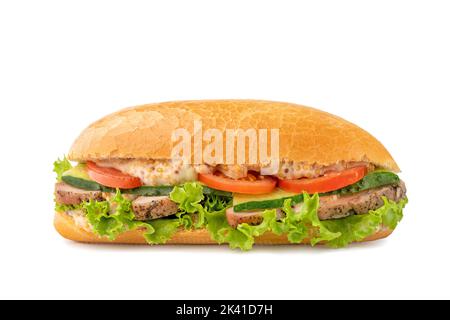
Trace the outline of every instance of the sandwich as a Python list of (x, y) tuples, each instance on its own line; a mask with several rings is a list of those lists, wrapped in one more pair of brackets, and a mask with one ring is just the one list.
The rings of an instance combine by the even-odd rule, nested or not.
[(253, 100), (206, 100), (156, 103), (127, 108), (107, 116), (88, 126), (75, 141), (67, 155), (53, 163), (56, 180), (54, 192), (55, 208), (54, 224), (57, 231), (66, 239), (89, 243), (153, 244), (223, 244), (246, 251), (256, 245), (297, 244), (324, 245), (334, 248), (345, 247), (351, 243), (375, 240), (389, 236), (403, 217), (403, 209), (407, 202), (405, 183), (398, 176), (400, 169), (385, 147), (369, 133), (344, 119), (310, 107), (288, 103)]

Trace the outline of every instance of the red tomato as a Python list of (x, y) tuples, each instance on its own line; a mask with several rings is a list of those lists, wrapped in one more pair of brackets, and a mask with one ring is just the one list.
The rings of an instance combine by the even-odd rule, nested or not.
[(141, 186), (143, 184), (139, 178), (131, 176), (116, 169), (108, 167), (103, 167), (97, 166), (93, 161), (88, 161), (87, 164), (88, 174), (91, 179), (98, 183), (108, 187), (125, 189), (129, 189)]
[(277, 180), (275, 178), (268, 176), (257, 176), (250, 174), (248, 179), (241, 179), (237, 180), (229, 178), (223, 175), (213, 174), (198, 174), (198, 179), (205, 184), (210, 187), (215, 189), (220, 190), (231, 192), (249, 194), (262, 194), (269, 193), (275, 188)]
[(310, 194), (319, 193), (323, 193), (337, 190), (357, 182), (365, 176), (367, 170), (365, 166), (361, 166), (337, 172), (328, 173), (321, 177), (315, 178), (306, 178), (291, 180), (279, 180), (279, 187), (286, 191), (298, 193), (306, 192)]

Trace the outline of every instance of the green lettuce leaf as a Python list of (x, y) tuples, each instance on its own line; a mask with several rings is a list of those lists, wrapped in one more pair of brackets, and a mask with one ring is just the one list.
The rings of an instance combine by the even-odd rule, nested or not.
[[(180, 223), (177, 219), (158, 219), (147, 223), (143, 223), (148, 230), (144, 235), (144, 237), (149, 244), (162, 244), (167, 242), (178, 230)], [(146, 225), (151, 225), (151, 228), (150, 228)]]
[(322, 223), (330, 230), (334, 232), (339, 232), (341, 235), (327, 243), (328, 246), (335, 248), (345, 247), (352, 242), (362, 241), (363, 239), (377, 231), (381, 226), (385, 226), (392, 230), (394, 230), (397, 225), (401, 220), (403, 216), (402, 210), (408, 201), (406, 198), (401, 200), (397, 203), (393, 201), (383, 198), (384, 204), (380, 209), (370, 211), (368, 214), (351, 216), (342, 219), (322, 221)]
[[(207, 213), (221, 212), (231, 205), (231, 198), (210, 193), (205, 195), (203, 192), (203, 186), (196, 182), (190, 182), (179, 186), (175, 186), (169, 196), (171, 200), (177, 203), (179, 207), (179, 211), (177, 214), (181, 225), (190, 228), (195, 227), (196, 229), (204, 227), (208, 225), (206, 217)], [(196, 215), (194, 220), (192, 214)]]
[(209, 233), (211, 238), (215, 241), (220, 244), (224, 243), (226, 240), (226, 235), (228, 231), (233, 230), (229, 225), (227, 221), (225, 213), (225, 209), (221, 211), (210, 212), (206, 212), (206, 218), (207, 222), (206, 227)]
[(409, 201), (405, 198), (396, 203), (385, 198), (383, 199), (385, 205), (379, 209), (374, 211), (381, 215), (382, 219), (382, 224), (392, 230), (394, 230), (403, 217), (403, 209)]
[(301, 212), (297, 212), (291, 207), (291, 203), (290, 199), (284, 200), (283, 210), (286, 215), (285, 218), (278, 222), (278, 229), (277, 234), (287, 233), (288, 240), (293, 243), (300, 243), (308, 236), (308, 232), (309, 228), (303, 223), (302, 218), (309, 214), (307, 211), (309, 207), (314, 207), (316, 206), (314, 202), (310, 203), (310, 199), (308, 198), (305, 203), (302, 207)]
[(254, 238), (259, 236), (263, 234), (267, 231), (271, 229), (271, 225), (276, 219), (276, 209), (266, 210), (263, 214), (263, 220), (260, 224), (256, 225), (250, 225), (246, 223), (239, 224), (236, 229), (230, 228), (227, 233), (225, 239), (229, 244), (232, 249), (239, 248), (244, 251), (247, 251), (251, 249), (254, 243)]
[(86, 216), (93, 229), (93, 232), (101, 236), (105, 236), (112, 240), (116, 239), (118, 235), (129, 230), (133, 230), (139, 228), (145, 228), (144, 237), (149, 244), (161, 244), (167, 242), (177, 230), (181, 223), (176, 219), (159, 219), (152, 221), (140, 221), (134, 220), (135, 216), (132, 210), (132, 206), (131, 201), (124, 198), (119, 190), (117, 190), (115, 196), (108, 201), (97, 201), (93, 200), (82, 204), (82, 206), (86, 213)]
[[(200, 228), (204, 227), (209, 231), (211, 238), (218, 243), (230, 242), (230, 236), (227, 237), (228, 233), (234, 231), (228, 224), (225, 214), (226, 208), (230, 207), (233, 199), (227, 195), (223, 196), (218, 194), (203, 193), (203, 186), (195, 182), (190, 182), (174, 188), (170, 195), (171, 200), (175, 202), (179, 205), (179, 211), (177, 214), (180, 224), (186, 228)], [(230, 244), (232, 247), (233, 240)], [(236, 236), (240, 236), (239, 232)]]
[(189, 219), (181, 217), (186, 213), (188, 214), (197, 213), (197, 218), (195, 222), (191, 221), (181, 221), (184, 225), (192, 223), (195, 228), (201, 228), (205, 223), (205, 211), (201, 203), (204, 200), (203, 189), (201, 184), (194, 182), (190, 183), (186, 183), (181, 186), (175, 186), (169, 196), (171, 200), (175, 202), (179, 205), (179, 209), (180, 213), (177, 215), (181, 219)]
[(261, 223), (255, 226), (244, 223), (240, 224), (236, 229), (229, 228), (220, 230), (221, 234), (224, 234), (224, 241), (229, 243), (231, 248), (239, 248), (245, 251), (250, 250), (254, 243), (254, 238), (262, 235), (269, 230), (278, 235), (287, 234), (288, 240), (293, 243), (299, 243), (309, 236), (312, 246), (322, 241), (329, 241), (340, 236), (340, 232), (333, 232), (327, 229), (317, 216), (317, 212), (319, 204), (319, 195), (310, 196), (304, 193), (304, 201), (300, 207), (299, 211), (294, 210), (291, 205), (291, 199), (286, 199), (282, 209), (286, 216), (278, 222), (276, 209), (266, 210), (263, 213), (263, 219)]
[[(305, 193), (303, 194), (304, 200), (303, 204), (301, 207), (299, 222), (296, 222), (297, 226), (303, 224), (308, 230), (308, 227), (312, 227), (313, 229), (312, 235), (310, 241), (313, 246), (318, 243), (322, 241), (329, 241), (336, 238), (340, 236), (340, 232), (333, 232), (328, 229), (319, 219), (317, 214), (319, 206), (319, 195), (317, 194), (310, 196)], [(285, 205), (284, 207), (285, 211), (290, 208)], [(289, 233), (288, 236), (289, 239)]]
[(202, 204), (204, 208), (207, 212), (212, 212), (221, 211), (231, 206), (232, 202), (232, 197), (223, 196), (214, 194), (210, 194), (205, 196), (205, 199)]
[(58, 158), (53, 164), (53, 173), (54, 171), (57, 175), (57, 180), (60, 181), (61, 181), (62, 174), (71, 168), (72, 168), (72, 166), (68, 159), (64, 156), (63, 160)]
[(116, 195), (110, 199), (111, 203), (107, 201), (98, 201), (92, 200), (83, 204), (83, 207), (86, 212), (86, 216), (93, 229), (94, 233), (99, 235), (108, 237), (110, 240), (114, 240), (118, 235), (135, 227), (134, 215), (131, 209), (131, 202), (123, 198), (119, 190), (117, 190)]
[(183, 227), (186, 230), (192, 230), (194, 226), (195, 215), (193, 214), (186, 214), (183, 212), (178, 212), (176, 215), (178, 219), (179, 225)]
[(180, 226), (187, 230), (194, 228), (201, 228), (209, 224), (206, 220), (206, 215), (211, 214), (224, 213), (226, 208), (231, 205), (231, 198), (211, 193), (203, 194), (203, 186), (197, 182), (192, 182), (174, 187), (170, 194), (170, 198), (179, 205), (179, 211), (176, 215), (177, 219), (159, 219), (148, 222), (153, 228), (155, 232), (148, 232), (144, 235), (148, 243), (164, 243), (172, 237), (177, 231)]
[(73, 210), (82, 209), (82, 205), (81, 204), (77, 205), (73, 205), (61, 204), (55, 202), (55, 211), (58, 212), (65, 212)]
[(402, 217), (402, 210), (407, 202), (406, 198), (397, 203), (384, 198), (384, 206), (367, 214), (348, 217), (343, 219), (323, 221), (319, 220), (317, 213), (319, 202), (318, 194), (311, 196), (304, 194), (304, 202), (293, 209), (290, 199), (286, 199), (282, 209), (285, 214), (284, 218), (277, 220), (277, 209), (265, 210), (263, 214), (263, 219), (261, 224), (254, 226), (245, 223), (241, 224), (235, 229), (228, 225), (224, 210), (212, 213), (206, 213), (207, 227), (212, 239), (220, 243), (228, 243), (231, 248), (239, 248), (244, 251), (250, 250), (253, 246), (255, 237), (270, 231), (278, 235), (287, 234), (288, 240), (293, 243), (301, 243), (304, 239), (309, 238), (312, 246), (325, 240), (328, 246), (335, 248), (346, 247), (350, 242), (360, 241), (372, 234), (383, 225), (394, 229)]
[(200, 203), (204, 198), (202, 190), (202, 186), (198, 183), (193, 182), (191, 183), (186, 183), (181, 186), (175, 186), (170, 194), (170, 199), (175, 202), (179, 204), (180, 211), (188, 213), (197, 213), (200, 207), (201, 207)]
[(232, 249), (240, 248), (242, 251), (248, 251), (253, 247), (254, 241), (254, 236), (252, 232), (250, 227), (249, 229), (247, 223), (239, 226), (238, 225), (238, 229), (234, 229), (230, 228), (226, 234), (225, 241), (230, 245), (228, 246)]

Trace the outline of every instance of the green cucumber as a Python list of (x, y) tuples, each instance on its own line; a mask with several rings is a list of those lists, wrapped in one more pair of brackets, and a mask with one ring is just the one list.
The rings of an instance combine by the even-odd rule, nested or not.
[(303, 195), (287, 192), (281, 189), (277, 189), (269, 194), (258, 195), (236, 194), (238, 193), (233, 194), (233, 200), (234, 210), (237, 212), (252, 210), (257, 209), (269, 209), (278, 208), (282, 207), (286, 199), (292, 199), (292, 204), (299, 203), (303, 201)]
[(400, 181), (399, 177), (394, 173), (387, 171), (374, 171), (369, 173), (362, 179), (355, 183), (351, 185), (338, 190), (322, 194), (320, 195), (331, 195), (329, 194), (343, 195), (356, 193), (370, 189), (376, 188), (387, 185), (394, 185), (399, 183)]
[(234, 195), (230, 192), (219, 190), (208, 187), (205, 185), (203, 185), (203, 194), (208, 195), (214, 195), (223, 197), (232, 198), (233, 196)]
[[(169, 195), (172, 190), (173, 190), (173, 186), (143, 186), (132, 189), (122, 190), (123, 193), (140, 195), (145, 196), (156, 196)], [(203, 185), (203, 194), (208, 195), (214, 195), (232, 198), (232, 193), (224, 191), (213, 189)]]
[(78, 164), (77, 166), (73, 167), (67, 171), (62, 174), (61, 180), (66, 183), (74, 187), (86, 190), (99, 191), (103, 191), (103, 188), (107, 188), (90, 179), (87, 173), (86, 166), (85, 164)]
[(103, 186), (94, 181), (90, 180), (87, 180), (80, 178), (68, 175), (63, 175), (61, 179), (62, 179), (62, 181), (72, 186), (80, 189), (96, 191), (103, 191), (102, 186), (103, 188)]
[(133, 194), (143, 196), (165, 196), (169, 195), (173, 188), (172, 186), (142, 186), (137, 188), (129, 189), (125, 189), (121, 190), (123, 192), (121, 193)]

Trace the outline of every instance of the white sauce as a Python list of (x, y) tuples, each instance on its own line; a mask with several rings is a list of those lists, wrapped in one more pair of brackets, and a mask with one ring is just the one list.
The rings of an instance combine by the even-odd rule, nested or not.
[[(211, 166), (206, 164), (198, 165), (183, 164), (183, 161), (163, 160), (147, 160), (127, 159), (99, 160), (97, 164), (104, 167), (112, 167), (117, 169), (132, 176), (140, 178), (144, 185), (152, 186), (167, 185), (176, 185), (191, 181), (197, 181), (197, 173), (212, 173), (217, 169), (227, 176), (236, 179), (246, 177), (249, 170), (259, 172), (261, 167), (253, 165), (251, 166), (230, 165), (232, 166), (223, 165)], [(370, 167), (367, 162), (341, 162), (327, 166), (282, 160), (280, 164), (279, 170), (276, 176), (282, 179), (288, 179), (311, 178), (321, 176), (330, 171), (340, 171), (349, 168), (362, 165), (366, 165)]]
[(152, 186), (169, 185), (177, 185), (185, 182), (197, 180), (197, 173), (193, 166), (188, 164), (184, 164), (180, 161), (152, 160), (138, 160), (132, 159), (130, 160), (116, 160), (100, 161), (96, 162), (99, 166), (108, 167), (112, 167), (117, 169), (132, 176), (140, 178), (144, 185)]

